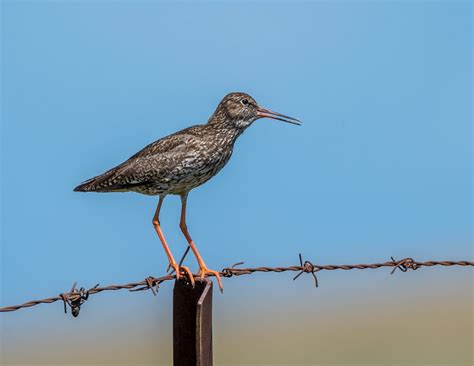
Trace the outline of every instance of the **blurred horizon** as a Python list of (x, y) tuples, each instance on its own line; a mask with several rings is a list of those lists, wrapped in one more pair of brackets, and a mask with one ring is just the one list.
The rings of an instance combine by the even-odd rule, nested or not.
[[(417, 260), (473, 260), (472, 189), (472, 5), (470, 1), (209, 2), (125, 1), (26, 2), (9, 0), (1, 2), (1, 118), (0, 307), (67, 292), (75, 280), (83, 287), (135, 281), (164, 274), (168, 261), (150, 222), (159, 198), (130, 194), (83, 194), (71, 191), (77, 184), (122, 162), (150, 142), (191, 125), (205, 123), (225, 94), (232, 91), (246, 91), (261, 105), (304, 121), (301, 128), (270, 120), (259, 120), (238, 139), (230, 162), (214, 179), (189, 193), (187, 226), (208, 266), (218, 270), (244, 260), (247, 267), (298, 265), (298, 253), (317, 264), (371, 263), (411, 257)], [(293, 273), (263, 274), (224, 279), (224, 294), (214, 291), (214, 362), (220, 365), (354, 365), (471, 365), (473, 361), (473, 270), (465, 267), (434, 267), (390, 275), (390, 269), (319, 272), (317, 290), (308, 274), (292, 282)], [(0, 365), (47, 365), (165, 364), (171, 363), (171, 282), (161, 287), (158, 295), (120, 291), (96, 295), (85, 304), (78, 319), (64, 314), (61, 302), (0, 315)], [(179, 229), (179, 197), (166, 197), (160, 219), (174, 256), (180, 258), (187, 244)], [(186, 264), (197, 270), (193, 255), (187, 255)]]

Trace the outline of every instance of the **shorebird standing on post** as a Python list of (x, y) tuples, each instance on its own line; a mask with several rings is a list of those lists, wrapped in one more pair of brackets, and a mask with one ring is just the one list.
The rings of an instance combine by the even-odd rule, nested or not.
[(298, 120), (260, 107), (252, 97), (245, 93), (235, 92), (227, 95), (222, 99), (213, 115), (209, 119), (207, 124), (192, 126), (156, 141), (150, 144), (121, 164), (96, 177), (90, 179), (76, 187), (73, 191), (96, 192), (123, 192), (132, 191), (147, 195), (159, 195), (159, 201), (152, 222), (169, 260), (169, 266), (175, 270), (177, 279), (186, 274), (194, 285), (194, 277), (188, 267), (178, 265), (170, 250), (160, 225), (159, 216), (164, 198), (169, 194), (180, 195), (182, 204), (180, 223), (180, 228), (196, 258), (200, 268), (198, 275), (203, 278), (209, 274), (216, 276), (221, 292), (223, 288), (219, 272), (208, 268), (202, 258), (186, 227), (186, 205), (188, 192), (206, 182), (220, 171), (229, 160), (232, 154), (235, 141), (255, 120), (262, 118), (270, 118), (298, 125), (302, 123)]

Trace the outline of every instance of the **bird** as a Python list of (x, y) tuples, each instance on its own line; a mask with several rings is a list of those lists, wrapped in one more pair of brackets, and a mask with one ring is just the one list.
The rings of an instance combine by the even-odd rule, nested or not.
[(85, 192), (132, 192), (159, 197), (157, 205), (152, 221), (153, 226), (166, 253), (170, 268), (175, 271), (177, 281), (182, 276), (188, 277), (194, 287), (194, 276), (189, 268), (178, 264), (175, 260), (164, 235), (160, 223), (160, 212), (166, 195), (180, 195), (181, 201), (180, 228), (199, 265), (197, 277), (216, 276), (221, 293), (223, 289), (220, 273), (207, 267), (188, 230), (186, 223), (186, 208), (189, 191), (205, 183), (218, 173), (227, 163), (232, 155), (236, 141), (248, 127), (261, 118), (269, 118), (300, 126), (302, 121), (262, 107), (248, 94), (241, 92), (233, 92), (226, 95), (220, 102), (207, 123), (192, 126), (157, 140), (151, 143), (122, 163), (100, 175), (89, 179), (74, 188), (74, 191)]

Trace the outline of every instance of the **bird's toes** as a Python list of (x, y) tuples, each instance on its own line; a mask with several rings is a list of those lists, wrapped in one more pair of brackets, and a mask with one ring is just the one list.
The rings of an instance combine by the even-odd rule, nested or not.
[(212, 270), (205, 267), (203, 268), (201, 268), (199, 272), (199, 276), (202, 278), (205, 278), (207, 274), (207, 276), (215, 276), (217, 280), (221, 293), (223, 293), (223, 287), (221, 278), (220, 273), (219, 271)]
[(188, 279), (189, 282), (194, 289), (195, 285), (194, 275), (188, 267), (184, 266), (180, 266), (179, 268), (180, 272), (184, 275), (184, 277)]

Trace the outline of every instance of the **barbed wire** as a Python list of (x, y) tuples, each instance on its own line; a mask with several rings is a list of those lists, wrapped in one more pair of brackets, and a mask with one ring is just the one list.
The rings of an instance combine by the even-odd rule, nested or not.
[[(410, 270), (416, 270), (423, 267), (444, 266), (474, 266), (474, 261), (429, 261), (419, 262), (409, 257), (401, 260), (395, 260), (392, 256), (390, 261), (380, 263), (360, 264), (324, 265), (314, 264), (308, 260), (304, 261), (299, 253), (299, 265), (284, 267), (265, 267), (242, 268), (237, 266), (243, 265), (244, 262), (237, 263), (230, 267), (223, 268), (219, 274), (226, 279), (235, 276), (249, 275), (253, 273), (260, 272), (268, 273), (273, 272), (277, 273), (290, 271), (293, 272), (298, 272), (292, 280), (295, 280), (305, 273), (312, 274), (316, 288), (319, 284), (315, 273), (325, 270), (329, 271), (338, 270), (350, 270), (357, 269), (361, 270), (370, 269), (377, 269), (385, 267), (389, 267), (393, 268), (390, 274), (393, 274), (397, 269), (404, 273)], [(62, 293), (57, 296), (47, 298), (39, 300), (32, 300), (18, 305), (8, 306), (0, 308), (0, 312), (12, 312), (23, 308), (27, 308), (42, 304), (49, 304), (59, 301), (63, 301), (66, 314), (68, 305), (74, 318), (78, 316), (82, 305), (89, 299), (90, 295), (94, 295), (106, 291), (113, 291), (127, 289), (134, 292), (140, 291), (151, 290), (154, 295), (156, 295), (159, 287), (163, 282), (175, 280), (177, 275), (171, 274), (160, 277), (148, 277), (141, 281), (116, 285), (114, 284), (102, 287), (97, 284), (87, 290), (84, 288), (76, 289), (76, 281), (69, 292)], [(182, 263), (188, 251), (187, 249), (179, 263)]]

